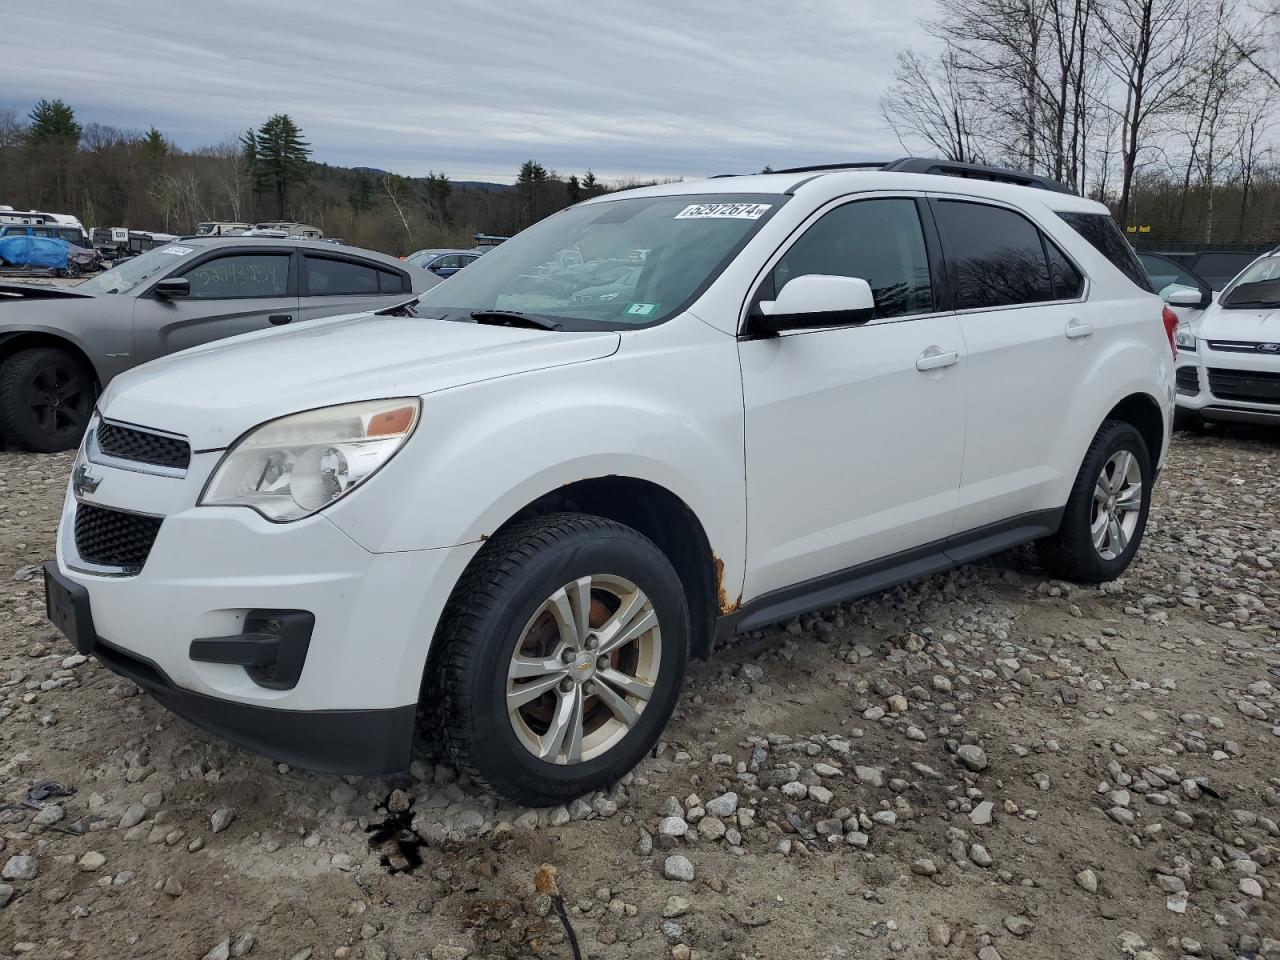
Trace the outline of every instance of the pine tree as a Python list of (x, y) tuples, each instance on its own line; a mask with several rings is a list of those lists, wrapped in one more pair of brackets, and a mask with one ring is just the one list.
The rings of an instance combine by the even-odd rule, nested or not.
[(349, 202), (354, 212), (358, 213), (367, 212), (374, 207), (375, 201), (372, 182), (369, 177), (363, 174), (357, 174), (350, 187), (348, 195)]
[(449, 201), (452, 194), (452, 184), (444, 172), (429, 171), (423, 187), (424, 200), (430, 215), (435, 219), (444, 223), (451, 223), (452, 217), (449, 208)]
[(310, 144), (302, 139), (302, 131), (288, 115), (276, 114), (269, 118), (256, 132), (250, 131), (241, 141), (244, 146), (246, 159), (255, 191), (275, 195), (278, 216), (283, 219), (286, 215), (289, 190), (306, 182), (309, 172)]
[(602, 191), (593, 172), (588, 169), (581, 181), (581, 186), (585, 197), (590, 197)]
[(53, 141), (63, 141), (72, 146), (77, 145), (81, 134), (81, 127), (75, 118), (73, 109), (60, 99), (50, 100), (42, 98), (30, 112), (27, 133), (28, 141), (34, 143), (45, 143)]
[(527, 223), (534, 223), (538, 218), (538, 197), (548, 179), (548, 174), (546, 168), (535, 160), (529, 159), (521, 166), (517, 178), (517, 187), (524, 202), (527, 218)]
[(578, 203), (583, 197), (582, 187), (578, 178), (576, 175), (570, 175), (567, 182), (566, 187), (567, 196), (570, 203)]
[(170, 153), (171, 147), (161, 132), (153, 124), (142, 139), (141, 144), (144, 155), (151, 160), (162, 160)]

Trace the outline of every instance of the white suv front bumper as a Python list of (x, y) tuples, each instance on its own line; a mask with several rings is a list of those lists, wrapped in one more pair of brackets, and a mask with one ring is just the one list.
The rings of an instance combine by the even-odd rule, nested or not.
[(1176, 368), (1176, 403), (1179, 410), (1209, 419), (1272, 424), (1280, 424), (1280, 353), (1264, 353), (1241, 345), (1233, 349), (1214, 349), (1207, 340), (1199, 340), (1195, 351), (1179, 350)]
[[(68, 489), (58, 533), (56, 579), (83, 589), (94, 637), (77, 639), (82, 651), (91, 646), (104, 664), (134, 680), (180, 714), (257, 751), (310, 768), (350, 772), (386, 772), (406, 767), (427, 651), (448, 595), (477, 546), (377, 554), (364, 549), (321, 514), (288, 524), (274, 524), (248, 508), (194, 506), (220, 453), (196, 453), (181, 476), (121, 467), (118, 461), (87, 463), (92, 478), (100, 481), (94, 491)], [(192, 641), (217, 637), (243, 643), (245, 622), (252, 611), (303, 611), (314, 616), (300, 673), (285, 690), (262, 685), (244, 665), (192, 659)], [(163, 518), (139, 570), (87, 562), (77, 545), (76, 516), (84, 508)]]

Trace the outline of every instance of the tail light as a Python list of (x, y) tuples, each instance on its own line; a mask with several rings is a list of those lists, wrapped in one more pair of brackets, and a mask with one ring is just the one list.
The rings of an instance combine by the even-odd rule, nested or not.
[(1179, 324), (1179, 320), (1176, 314), (1166, 305), (1162, 312), (1162, 319), (1165, 331), (1175, 360), (1178, 354), (1176, 342), (1176, 332)]

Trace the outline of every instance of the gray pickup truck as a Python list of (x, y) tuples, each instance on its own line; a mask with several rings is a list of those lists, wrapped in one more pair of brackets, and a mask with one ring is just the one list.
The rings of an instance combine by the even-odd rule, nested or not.
[(228, 237), (185, 240), (156, 248), (74, 286), (0, 284), (0, 435), (7, 444), (46, 453), (75, 447), (83, 433), (99, 393), (114, 376), (138, 364), (209, 341), (316, 318), (379, 309), (403, 302), (441, 282), (440, 277), (391, 257), (361, 249), (293, 239)]

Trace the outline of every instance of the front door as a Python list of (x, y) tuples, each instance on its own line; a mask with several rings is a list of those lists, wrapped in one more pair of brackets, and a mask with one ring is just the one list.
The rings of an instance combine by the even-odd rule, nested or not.
[(810, 273), (865, 278), (874, 290), (875, 316), (863, 325), (795, 331), (740, 343), (745, 410), (748, 514), (748, 573), (743, 596), (747, 599), (945, 539), (955, 516), (965, 430), (964, 381), (966, 374), (963, 342), (955, 315), (938, 310), (940, 266), (935, 235), (924, 204), (909, 197), (878, 197), (840, 202), (820, 213), (772, 266), (756, 298), (771, 300), (790, 279)]
[(242, 249), (201, 260), (185, 270), (168, 276), (187, 278), (191, 289), (187, 298), (163, 298), (149, 292), (135, 301), (134, 322), (135, 354), (139, 363), (215, 340), (293, 322), (299, 307), (292, 275), (294, 258), (291, 250), (253, 251)]

